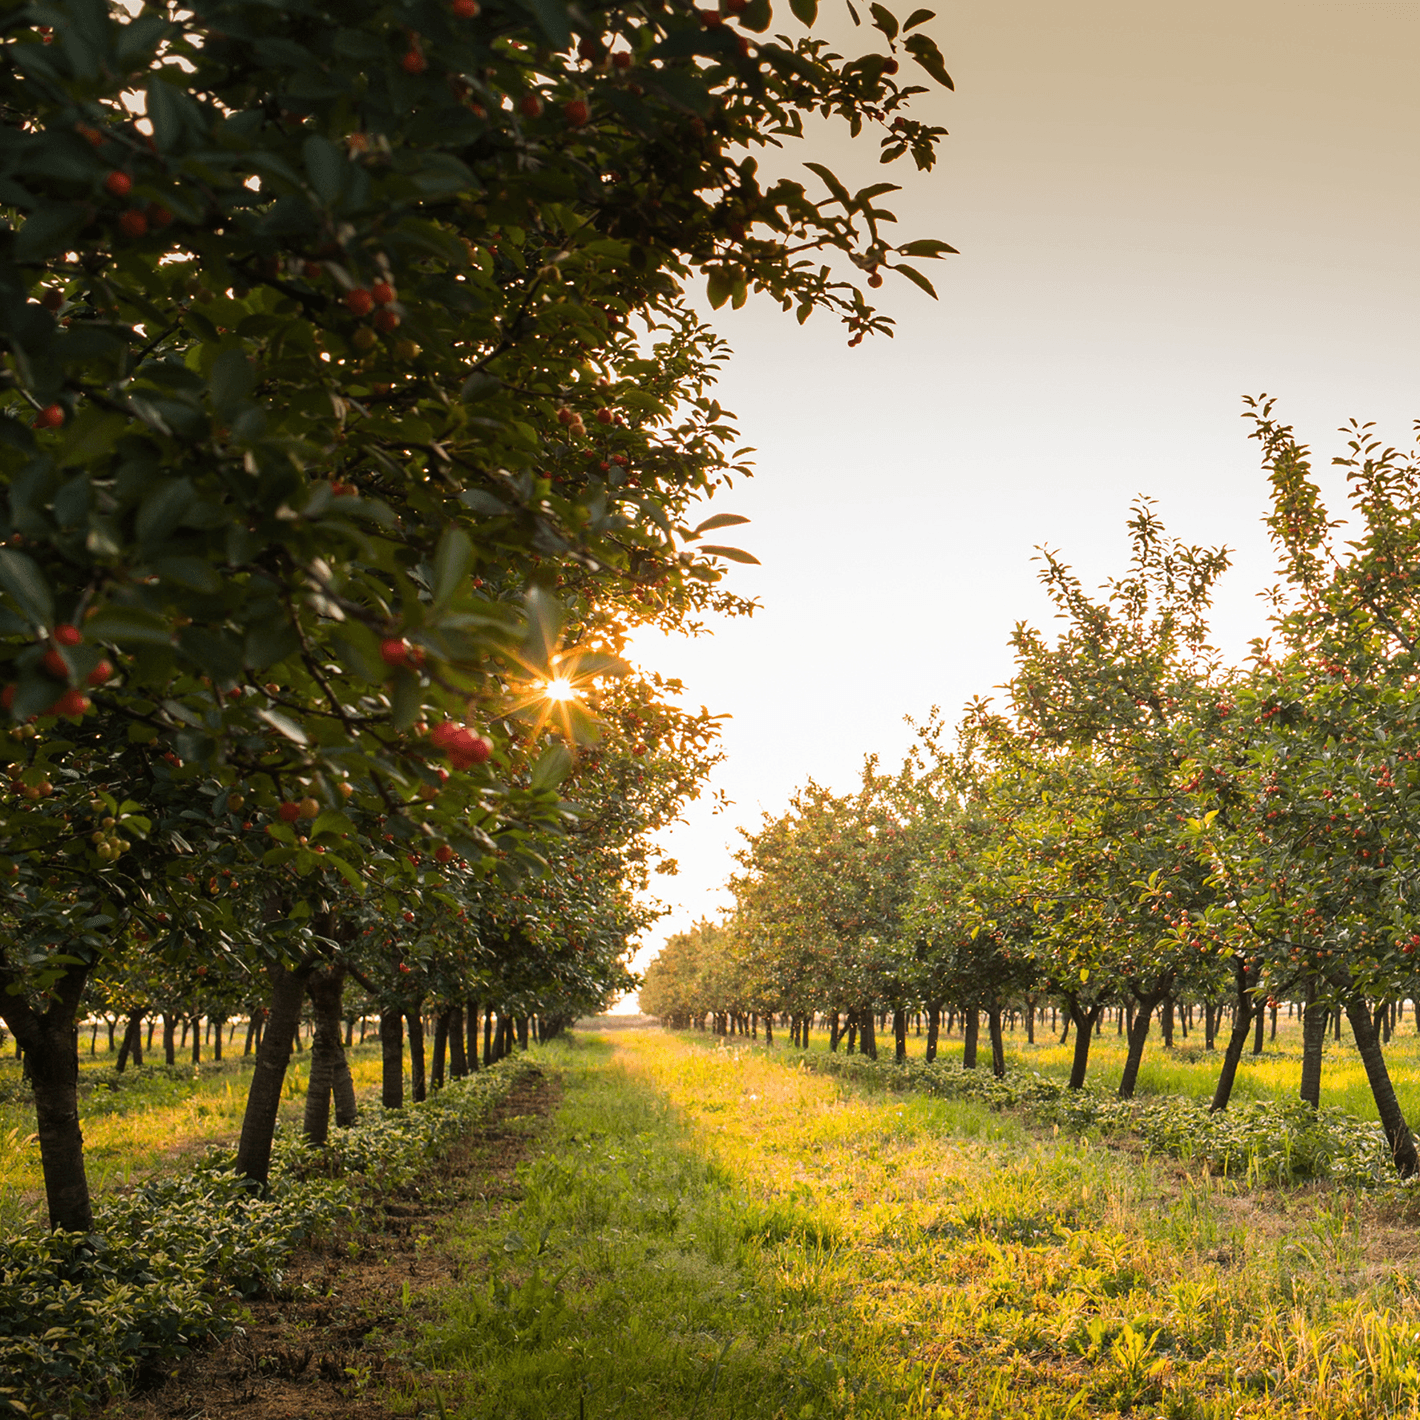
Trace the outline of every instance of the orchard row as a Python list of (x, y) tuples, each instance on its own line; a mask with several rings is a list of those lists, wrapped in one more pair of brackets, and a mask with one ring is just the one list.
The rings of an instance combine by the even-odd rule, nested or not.
[(944, 1009), (963, 1013), (970, 1036), (984, 1012), (999, 1074), (1003, 1012), (1061, 1009), (1075, 1028), (1072, 1087), (1085, 1083), (1092, 1037), (1106, 1011), (1127, 1023), (1128, 1055), (1118, 1092), (1131, 1096), (1151, 1024), (1161, 1012), (1168, 1032), (1180, 1005), (1203, 1010), (1210, 1039), (1225, 1008), (1231, 1021), (1213, 1105), (1226, 1108), (1240, 1056), (1270, 1003), (1297, 1002), (1304, 1013), (1303, 1099), (1316, 1103), (1327, 1022), (1349, 1021), (1399, 1173), (1417, 1171), (1416, 1146), (1392, 1087), (1381, 1046), (1397, 1003), (1420, 995), (1420, 464), (1353, 427), (1344, 458), (1352, 500), (1343, 539), (1322, 501), (1307, 452), (1265, 404), (1248, 404), (1271, 484), (1270, 532), (1281, 566), (1268, 629), (1242, 665), (1227, 665), (1209, 644), (1209, 601), (1228, 554), (1171, 539), (1147, 502), (1133, 511), (1129, 568), (1093, 596), (1054, 554), (1042, 554), (1042, 578), (1063, 626), (1053, 639), (1021, 624), (1012, 637), (1016, 665), (1001, 703), (972, 702), (953, 737), (934, 711), (900, 771), (887, 775), (870, 759), (857, 791), (838, 795), (810, 782), (780, 817), (769, 817), (740, 850), (733, 915), (673, 939), (647, 974), (643, 1008), (672, 1020), (789, 1013), (797, 1033), (817, 1012), (847, 1024), (872, 1054), (876, 1014), (892, 1017), (900, 1046), (908, 1012), (926, 1011), (932, 1036)]
[[(851, 194), (825, 166), (812, 165), (817, 197), (791, 178), (760, 182), (754, 150), (800, 137), (808, 113), (878, 137), (882, 158), (931, 168), (943, 130), (911, 118), (897, 55), (951, 87), (920, 10), (905, 25), (876, 5), (869, 53), (844, 55), (811, 34), (770, 38), (770, 0), (699, 10), (683, 4), (404, 0), (280, 8), (238, 0), (170, 5), (16, 0), (1, 8), (0, 102), (0, 678), (9, 784), (0, 799), (0, 1015), (21, 1042), (34, 1092), (51, 1222), (86, 1232), (92, 1220), (76, 1101), (76, 1021), (104, 1007), (190, 1016), (267, 1010), (236, 1167), (253, 1185), (265, 1184), (282, 1079), (301, 1002), (356, 984), (383, 1011), (411, 1018), (491, 1005), (500, 1016), (563, 1020), (622, 989), (658, 828), (698, 791), (714, 755), (715, 717), (676, 711), (672, 684), (632, 673), (619, 654), (635, 628), (692, 629), (701, 611), (746, 609), (721, 583), (728, 563), (754, 559), (710, 536), (746, 519), (704, 506), (747, 470), (712, 385), (725, 350), (692, 310), (687, 284), (704, 282), (715, 306), (761, 290), (798, 315), (836, 314), (852, 339), (890, 327), (863, 295), (890, 269), (931, 290), (911, 261), (951, 250), (941, 241), (889, 242), (884, 182)], [(790, 0), (799, 24), (813, 25), (817, 0)]]

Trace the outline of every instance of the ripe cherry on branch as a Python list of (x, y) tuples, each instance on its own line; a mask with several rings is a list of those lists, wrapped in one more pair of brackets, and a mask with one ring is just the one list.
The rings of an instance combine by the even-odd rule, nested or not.
[(364, 288), (356, 287), (346, 293), (344, 300), (347, 307), (356, 317), (362, 317), (369, 314), (374, 305), (374, 298), (372, 292)]
[(104, 186), (106, 191), (111, 195), (117, 198), (127, 197), (132, 188), (132, 179), (124, 172), (116, 170), (109, 173), (105, 179)]

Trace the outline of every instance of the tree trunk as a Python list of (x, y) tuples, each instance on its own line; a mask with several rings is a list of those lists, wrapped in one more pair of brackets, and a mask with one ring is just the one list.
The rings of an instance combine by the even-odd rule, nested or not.
[(1027, 1037), (1027, 1044), (1035, 1045), (1035, 1027), (1036, 1009), (1033, 1002), (1027, 1002), (1024, 1011), (1025, 1028)]
[(165, 1063), (170, 1066), (175, 1065), (175, 1036), (176, 1016), (171, 1012), (165, 1010), (162, 1014), (163, 1032), (163, 1049)]
[(433, 1057), (430, 1075), (431, 1087), (436, 1090), (443, 1088), (445, 1077), (445, 1064), (449, 1034), (449, 1027), (452, 1008), (445, 1007), (436, 1016), (433, 1049)]
[(1413, 1136), (1399, 1105), (1381, 1050), (1372, 1018), (1363, 999), (1354, 997), (1346, 1001), (1346, 1013), (1351, 1024), (1356, 1043), (1366, 1069), (1373, 1096), (1398, 1174), (1401, 1178), (1411, 1178), (1420, 1166)]
[(1124, 1070), (1118, 1090), (1118, 1097), (1124, 1099), (1133, 1098), (1142, 1056), (1153, 1012), (1161, 999), (1161, 995), (1137, 998), (1138, 1008), (1130, 1025), (1128, 1039), (1128, 1052)]
[[(235, 1171), (265, 1191), (269, 1176), (271, 1151), (284, 1080), (307, 983), (314, 964), (307, 961), (291, 970), (273, 962), (266, 970), (272, 989), (266, 1029), (257, 1052), (237, 1153)], [(194, 1041), (198, 1035), (194, 1018)]]
[(977, 1065), (977, 1058), (979, 1027), (979, 1011), (974, 1007), (963, 1010), (964, 1038), (963, 1069), (975, 1069)]
[(496, 1057), (493, 1052), (493, 1011), (490, 1007), (484, 1014), (483, 1043), (483, 1061), (486, 1066), (495, 1063)]
[(382, 1050), (382, 1105), (388, 1109), (401, 1109), (404, 1102), (403, 1013), (398, 1006), (387, 1006), (380, 1010), (380, 1035)]
[(1069, 997), (1064, 999), (1069, 1019), (1076, 1027), (1076, 1040), (1068, 1086), (1072, 1090), (1082, 1089), (1086, 1077), (1089, 1053), (1095, 1026), (1104, 1012), (1104, 1003), (1096, 1002), (1088, 1011), (1081, 1007), (1075, 998)]
[(1328, 1023), (1328, 1008), (1316, 1001), (1315, 983), (1308, 983), (1307, 999), (1303, 1015), (1303, 1054), (1299, 1095), (1302, 1100), (1318, 1109), (1322, 1062)]
[(1234, 1027), (1224, 1054), (1223, 1064), (1209, 1111), (1219, 1112), (1227, 1108), (1235, 1079), (1237, 1068), (1244, 1050), (1251, 1025), (1252, 1012), (1256, 1008), (1260, 1020), (1261, 1006), (1256, 1004), (1249, 988), (1247, 968), (1244, 961), (1234, 958), (1234, 967), (1237, 1002)]
[(465, 1046), (465, 1028), (463, 1007), (457, 1005), (449, 1008), (448, 1033), (449, 1057), (449, 1072), (451, 1080), (463, 1078), (468, 1074), (468, 1067)]
[(764, 1028), (764, 1039), (766, 1047), (773, 1046), (774, 1042), (773, 1033), (773, 1012), (765, 1012), (762, 1017)]
[(938, 1047), (941, 1013), (940, 1005), (933, 1004), (928, 1007), (928, 1021), (925, 1051), (925, 1057), (928, 1063), (935, 1061)]
[(117, 1072), (123, 1073), (130, 1057), (137, 1068), (142, 1066), (142, 1049), (141, 1036), (143, 1012), (141, 1010), (130, 1013), (115, 1067)]
[(191, 1017), (191, 1062), (198, 1065), (201, 1060), (201, 1015), (194, 1013)]
[(310, 1068), (304, 1118), (304, 1133), (312, 1143), (325, 1144), (328, 1138), (331, 1097), (335, 1096), (337, 1123), (345, 1127), (354, 1122), (355, 1112), (353, 1085), (342, 1039), (342, 993), (346, 973), (344, 967), (336, 966), (312, 975), (307, 987), (314, 1021)]
[(479, 1005), (471, 997), (466, 1004), (465, 1013), (466, 1047), (467, 1066), (470, 1073), (476, 1072), (479, 1068), (480, 1057), (478, 1048), (479, 1020)]
[[(519, 1015), (515, 1019), (517, 1042), (518, 1048), (524, 1051), (528, 1050), (529, 1042), (528, 1019), (526, 1015)], [(742, 1034), (747, 1033), (747, 1029), (744, 1028), (743, 1023), (745, 1018), (741, 1015), (742, 1027)]]
[(907, 1058), (907, 1013), (905, 1008), (898, 1008), (893, 1013), (893, 1024), (895, 1047), (895, 1063), (900, 1064), (905, 1063)]
[(70, 967), (49, 989), (43, 1014), (33, 1009), (22, 994), (9, 994), (5, 988), (19, 983), (8, 980), (9, 973), (0, 967), (0, 1014), (15, 1037), (17, 1053), (22, 1051), (35, 1100), (37, 1129), (50, 1227), (88, 1234), (93, 1231), (93, 1216), (85, 1167), (77, 1095), (79, 1068), (77, 1010), (90, 972), (87, 964)]
[(994, 1003), (987, 1009), (988, 1029), (992, 1055), (992, 1073), (998, 1079), (1004, 1077), (1006, 1070), (1004, 1055), (1004, 1046), (1002, 1030), (1002, 1015), (1000, 1006)]
[(226, 1023), (224, 1017), (208, 1018), (214, 1024), (213, 1054), (212, 1058), (214, 1062), (220, 1063), (223, 1057), (223, 1030)]
[(871, 1009), (865, 1009), (860, 1014), (860, 1049), (862, 1054), (875, 1061), (877, 1057), (874, 1014)]
[(829, 1034), (829, 1053), (837, 1053), (841, 1037), (840, 1020), (840, 1013), (835, 1011), (830, 1013), (828, 1018)]
[(1161, 1020), (1161, 1032), (1163, 1040), (1163, 1044), (1166, 1049), (1172, 1049), (1174, 1045), (1174, 1035), (1175, 1013), (1173, 998), (1171, 994), (1164, 998), (1162, 1003)]
[(802, 1018), (801, 1029), (801, 1047), (805, 1050), (810, 1049), (811, 1031), (813, 1019), (813, 1012), (811, 1011)]
[(1253, 1057), (1262, 1056), (1264, 1045), (1265, 1021), (1265, 1005), (1259, 1005), (1254, 1014), (1254, 1034), (1252, 1052)]

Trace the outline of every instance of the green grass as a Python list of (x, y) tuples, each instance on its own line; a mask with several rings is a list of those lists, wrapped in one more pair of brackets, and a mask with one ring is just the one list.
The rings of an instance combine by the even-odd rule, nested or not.
[[(1135, 1089), (1140, 1096), (1174, 1094), (1211, 1100), (1228, 1032), (1221, 1030), (1217, 1050), (1205, 1051), (1201, 1023), (1186, 1041), (1176, 1029), (1174, 1049), (1164, 1050), (1156, 1019), (1147, 1044)], [(1261, 1057), (1252, 1056), (1250, 1040), (1238, 1069), (1232, 1100), (1296, 1098), (1301, 1083), (1301, 1021), (1280, 1016), (1277, 1041), (1266, 1040)], [(1325, 1048), (1320, 1105), (1340, 1108), (1364, 1120), (1377, 1118), (1371, 1091), (1348, 1025), (1344, 1025), (1340, 1043), (1329, 1037)], [(1420, 1126), (1420, 1040), (1412, 1014), (1403, 1022), (1383, 1051), (1403, 1110), (1414, 1126)], [(1064, 1045), (1048, 1028), (1037, 1025), (1035, 1045), (1028, 1044), (1023, 1030), (1006, 1035), (1007, 1070), (1032, 1070), (1064, 1080), (1070, 1074), (1075, 1036)], [(1126, 1054), (1125, 1044), (1110, 1021), (1091, 1044), (1088, 1080), (1111, 1090), (1119, 1085)], [(963, 1041), (959, 1030), (939, 1041), (939, 1058), (960, 1060)], [(990, 1054), (983, 1015), (978, 1060), (980, 1068), (990, 1069)], [(810, 1037), (810, 1050), (827, 1051), (829, 1039), (826, 1029), (816, 1029)], [(908, 1035), (909, 1058), (925, 1056), (925, 1036)], [(878, 1034), (879, 1059), (892, 1057), (893, 1042), (890, 1032)], [(788, 1046), (788, 1036), (776, 1033), (776, 1047)]]
[[(80, 1053), (80, 1111), (87, 1173), (96, 1198), (157, 1173), (169, 1172), (210, 1144), (234, 1141), (240, 1130), (253, 1060), (236, 1055), (221, 1062), (167, 1066), (148, 1063), (162, 1056), (146, 1054), (144, 1066), (116, 1073), (113, 1055)], [(11, 1056), (0, 1062), (0, 1234), (6, 1234), (41, 1208), (43, 1189), (33, 1103), (21, 1079), (20, 1065)], [(378, 1042), (354, 1047), (348, 1052), (357, 1092), (377, 1088), (381, 1072)], [(297, 1119), (303, 1106), (309, 1054), (293, 1054), (284, 1089), (283, 1118)]]
[(429, 1386), (403, 1398), (404, 1408), (496, 1420), (599, 1420), (613, 1416), (786, 1420), (838, 1417), (980, 1418), (1138, 1415), (1176, 1420), (1308, 1416), (1319, 1420), (1420, 1414), (1420, 1290), (1411, 1201), (1402, 1193), (1384, 1201), (1332, 1187), (1253, 1191), (1180, 1165), (1036, 1131), (972, 1102), (863, 1090), (736, 1044), (711, 1049), (666, 1034), (625, 1032), (542, 1051), (541, 1060), (564, 1073), (566, 1098), (546, 1141), (520, 1171), (521, 1198), (503, 1214), (467, 1213), (455, 1236), (466, 1269), (426, 1339)]

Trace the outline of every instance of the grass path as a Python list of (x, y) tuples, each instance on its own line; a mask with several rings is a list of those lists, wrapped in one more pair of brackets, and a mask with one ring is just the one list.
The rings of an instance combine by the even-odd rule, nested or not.
[(1412, 1226), (1367, 1198), (1319, 1189), (1249, 1194), (1166, 1163), (1142, 1163), (1122, 1152), (1035, 1134), (970, 1102), (871, 1094), (744, 1049), (717, 1048), (655, 1032), (619, 1032), (546, 1049), (541, 1058), (564, 1074), (565, 1100), (541, 1150), (521, 1168), (522, 1199), (497, 1217), (465, 1215), (453, 1240), (464, 1270), (425, 1339), (425, 1360), (450, 1412), (486, 1420), (647, 1420), (813, 1420), (814, 1416), (904, 1420), (1135, 1415), (1173, 1420), (1420, 1415), (1420, 1300)]

